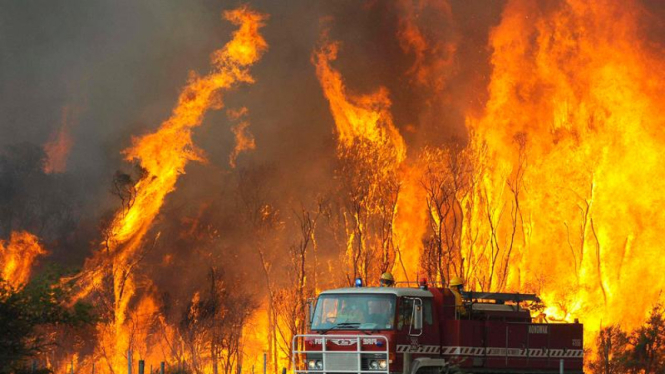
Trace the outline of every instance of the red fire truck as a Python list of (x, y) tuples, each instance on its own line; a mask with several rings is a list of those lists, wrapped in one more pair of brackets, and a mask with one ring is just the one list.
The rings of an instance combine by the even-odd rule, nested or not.
[(451, 373), (583, 373), (583, 326), (579, 323), (535, 323), (524, 304), (540, 302), (536, 295), (524, 294), (462, 292), (463, 304), (457, 303), (450, 289), (423, 284), (419, 287), (360, 287), (329, 290), (321, 293), (310, 313), (310, 328), (308, 334), (296, 336), (293, 341), (293, 365), (295, 373), (321, 374), (326, 373), (426, 374)]

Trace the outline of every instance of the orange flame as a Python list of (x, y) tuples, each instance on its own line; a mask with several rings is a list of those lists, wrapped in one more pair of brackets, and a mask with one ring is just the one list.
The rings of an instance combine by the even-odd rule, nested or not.
[[(658, 300), (665, 283), (658, 222), (665, 220), (665, 202), (660, 193), (665, 185), (659, 158), (665, 142), (661, 130), (665, 116), (663, 61), (642, 39), (638, 23), (641, 10), (629, 2), (567, 0), (551, 6), (515, 0), (508, 2), (499, 25), (491, 32), (492, 62), (488, 101), (483, 115), (468, 114), (469, 143), (465, 149), (408, 149), (418, 157), (407, 158), (407, 146), (392, 118), (389, 91), (382, 87), (369, 95), (350, 94), (340, 72), (333, 67), (341, 45), (325, 40), (311, 58), (334, 120), (340, 159), (353, 150), (361, 152), (357, 159), (371, 179), (367, 195), (375, 193), (387, 179), (395, 183), (394, 204), (377, 204), (366, 209), (389, 218), (383, 223), (393, 230), (385, 241), (393, 241), (399, 253), (394, 265), (401, 280), (421, 272), (425, 236), (455, 221), (449, 237), (450, 261), (456, 265), (438, 280), (462, 275), (473, 290), (539, 292), (549, 307), (545, 312), (551, 321), (570, 321), (579, 317), (591, 333), (603, 324), (620, 323), (629, 328), (641, 323), (651, 304)], [(129, 207), (117, 213), (110, 227), (108, 256), (103, 250), (87, 263), (83, 295), (102, 285), (103, 275), (111, 269), (115, 300), (113, 323), (97, 326), (101, 337), (100, 348), (113, 371), (123, 370), (125, 351), (131, 346), (144, 357), (175, 349), (182, 341), (158, 313), (159, 305), (147, 290), (141, 295), (136, 281), (130, 271), (165, 200), (189, 162), (204, 159), (192, 142), (192, 130), (200, 124), (207, 109), (221, 105), (215, 93), (241, 82), (253, 82), (246, 68), (256, 62), (268, 45), (257, 32), (265, 18), (244, 8), (226, 14), (227, 19), (241, 26), (230, 43), (213, 54), (214, 71), (203, 77), (194, 76), (183, 90), (173, 114), (156, 132), (134, 140), (133, 147), (125, 151), (128, 160), (138, 160), (146, 174), (133, 187), (135, 194)], [(398, 38), (403, 51), (416, 57), (409, 73), (416, 83), (438, 94), (442, 92), (458, 45), (431, 38), (415, 21), (429, 7), (450, 19), (451, 6), (423, 1), (414, 9), (404, 5)], [(260, 333), (276, 323), (263, 307), (243, 329), (245, 365), (262, 365), (260, 358), (267, 344)], [(441, 214), (430, 202), (422, 182), (434, 171), (446, 188), (462, 179), (463, 190), (450, 190), (450, 210)], [(130, 331), (129, 322), (144, 326), (150, 319), (159, 319), (170, 346), (148, 345), (148, 331)], [(229, 161), (233, 167), (239, 153), (256, 147), (244, 121), (232, 128), (237, 143)], [(370, 229), (358, 215), (349, 218), (363, 234)], [(347, 228), (347, 248), (359, 239), (357, 233)], [(330, 274), (339, 270), (331, 261), (328, 267)], [(235, 120), (245, 112), (229, 113)], [(464, 167), (464, 176), (451, 168)], [(365, 255), (378, 253), (364, 247)]]
[[(138, 160), (145, 174), (133, 187), (133, 195), (128, 206), (116, 214), (108, 231), (107, 249), (98, 251), (95, 256), (86, 262), (85, 271), (80, 281), (83, 290), (78, 297), (84, 297), (96, 288), (103, 288), (104, 275), (111, 270), (114, 298), (112, 323), (97, 327), (102, 338), (99, 343), (100, 356), (106, 357), (109, 369), (118, 372), (126, 365), (126, 353), (128, 349), (142, 350), (141, 345), (148, 340), (148, 331), (136, 331), (140, 320), (152, 320), (158, 310), (157, 305), (149, 295), (139, 295), (132, 268), (143, 247), (146, 234), (151, 227), (163, 204), (166, 196), (175, 189), (176, 181), (190, 161), (203, 161), (203, 157), (192, 141), (192, 130), (201, 124), (204, 114), (210, 107), (221, 107), (221, 100), (216, 94), (222, 90), (227, 90), (242, 82), (253, 83), (247, 68), (258, 60), (268, 46), (258, 31), (264, 24), (265, 17), (244, 7), (223, 13), (226, 19), (239, 26), (232, 39), (221, 49), (214, 52), (211, 58), (214, 68), (208, 75), (200, 77), (193, 73), (187, 85), (183, 90), (170, 118), (164, 122), (156, 132), (133, 140), (133, 146), (124, 151), (127, 160)], [(145, 357), (152, 352), (164, 352), (158, 347), (144, 347), (141, 355)], [(137, 304), (136, 310), (130, 309), (130, 302)], [(135, 296), (142, 298), (134, 303)]]
[[(665, 218), (665, 205), (661, 192), (665, 186), (660, 158), (665, 141), (661, 131), (665, 116), (663, 61), (643, 40), (639, 25), (641, 10), (634, 2), (568, 0), (546, 10), (534, 2), (511, 1), (506, 5), (501, 22), (491, 34), (493, 72), (489, 88), (490, 96), (484, 116), (469, 119), (469, 125), (488, 146), (492, 161), (483, 184), (490, 198), (505, 202), (509, 187), (505, 182), (524, 164), (522, 205), (518, 225), (519, 239), (511, 261), (510, 288), (539, 289), (550, 306), (549, 315), (562, 320), (581, 319), (591, 332), (606, 324), (618, 323), (626, 327), (634, 327), (642, 322), (651, 305), (659, 299), (665, 280), (660, 274), (665, 263), (661, 251), (660, 224)], [(501, 233), (506, 234), (508, 227), (502, 224)]]
[[(268, 352), (269, 346), (267, 339), (267, 335), (270, 329), (268, 310), (265, 306), (253, 314), (242, 329), (243, 344), (242, 349), (243, 354), (242, 359), (243, 371), (250, 372), (259, 372), (263, 366), (263, 355)], [(268, 363), (268, 367), (272, 366)], [(283, 361), (283, 356), (280, 360)]]
[(416, 281), (421, 272), (421, 255), (423, 246), (422, 241), (426, 231), (427, 213), (423, 206), (425, 192), (422, 187), (421, 181), (423, 170), (419, 167), (410, 165), (405, 167), (401, 176), (402, 180), (397, 202), (394, 229), (396, 245), (399, 251), (396, 265), (392, 271), (396, 279), (403, 281)]
[[(571, 321), (579, 317), (591, 333), (603, 324), (618, 323), (630, 328), (642, 322), (651, 304), (658, 302), (665, 280), (658, 273), (664, 264), (660, 253), (658, 225), (663, 219), (664, 204), (659, 192), (665, 188), (658, 159), (665, 142), (662, 134), (665, 78), (662, 58), (645, 43), (638, 23), (643, 11), (634, 3), (567, 1), (548, 8), (532, 2), (509, 1), (499, 24), (490, 34), (493, 70), (489, 86), (489, 98), (482, 116), (467, 115), (470, 143), (462, 157), (468, 157), (472, 181), (463, 195), (456, 196), (451, 217), (428, 213), (419, 181), (428, 168), (443, 160), (432, 160), (436, 152), (422, 151), (423, 165), (406, 160), (406, 146), (392, 120), (388, 92), (383, 88), (371, 95), (349, 96), (340, 73), (329, 65), (337, 56), (339, 44), (327, 42), (312, 56), (324, 94), (330, 103), (341, 154), (360, 140), (377, 149), (394, 149), (391, 170), (399, 170), (400, 189), (394, 224), (396, 240), (407, 259), (419, 258), (428, 218), (434, 230), (446, 224), (444, 219), (460, 218), (451, 244), (458, 267), (451, 274), (465, 277), (470, 287), (540, 293), (547, 303), (549, 320)], [(413, 21), (415, 13), (407, 13), (401, 20), (400, 37), (403, 50), (417, 57), (411, 72), (422, 85), (430, 77), (442, 75), (456, 46), (448, 43), (442, 61), (428, 61), (428, 42)], [(413, 260), (404, 273), (414, 275)], [(444, 5), (442, 15), (450, 11)]]
[(382, 87), (372, 94), (357, 96), (348, 94), (340, 73), (330, 66), (330, 62), (337, 58), (339, 44), (326, 42), (313, 56), (317, 74), (325, 95), (329, 102), (331, 111), (335, 121), (337, 135), (340, 143), (344, 147), (351, 147), (357, 140), (365, 140), (374, 145), (384, 147), (391, 150), (392, 155), (398, 164), (406, 158), (406, 146), (399, 132), (394, 125), (390, 111), (391, 102), (388, 96), (388, 90)]
[(11, 232), (9, 243), (0, 239), (0, 279), (7, 281), (13, 288), (18, 288), (26, 284), (30, 277), (32, 267), (37, 257), (47, 253), (40, 244), (38, 238), (32, 234), (24, 231), (16, 232)]
[[(236, 168), (236, 160), (240, 153), (256, 149), (255, 139), (248, 129), (250, 123), (246, 121), (242, 121), (231, 128), (235, 138), (235, 146), (229, 158), (229, 163), (232, 168)], [(237, 120), (246, 115), (248, 110), (244, 107), (236, 111), (228, 111), (228, 117), (233, 120)]]
[[(349, 196), (356, 208), (346, 212), (346, 261), (354, 276), (366, 278), (391, 269), (400, 258), (399, 243), (395, 243), (392, 231), (395, 221), (400, 185), (400, 166), (406, 158), (406, 144), (394, 124), (390, 109), (391, 103), (388, 90), (383, 86), (372, 94), (356, 96), (348, 93), (340, 73), (329, 64), (337, 58), (339, 43), (328, 42), (324, 32), (322, 47), (312, 55), (317, 75), (324, 94), (328, 101), (335, 125), (338, 142), (338, 154), (341, 159), (346, 159), (356, 166), (344, 172), (346, 178), (351, 178)], [(369, 262), (369, 258), (380, 259)]]

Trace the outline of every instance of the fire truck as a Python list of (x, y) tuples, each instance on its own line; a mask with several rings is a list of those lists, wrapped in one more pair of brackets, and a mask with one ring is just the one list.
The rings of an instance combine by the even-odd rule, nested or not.
[(307, 334), (295, 336), (292, 343), (294, 373), (322, 374), (337, 373), (413, 374), (470, 373), (583, 373), (583, 325), (579, 323), (539, 323), (533, 319), (527, 306), (541, 302), (534, 294), (461, 292), (462, 304), (450, 289), (443, 287), (430, 287), (424, 282), (416, 287), (363, 287), (358, 280), (356, 287), (328, 290), (320, 293), (310, 309), (309, 329)]

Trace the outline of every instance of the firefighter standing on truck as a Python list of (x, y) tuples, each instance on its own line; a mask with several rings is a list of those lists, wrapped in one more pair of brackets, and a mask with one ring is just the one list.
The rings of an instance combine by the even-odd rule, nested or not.
[(460, 277), (454, 277), (449, 284), (449, 289), (453, 294), (455, 298), (455, 302), (456, 310), (457, 314), (464, 317), (467, 313), (466, 307), (465, 307), (461, 293), (463, 289), (464, 280)]
[(385, 272), (381, 275), (380, 280), (380, 287), (393, 287), (394, 285), (394, 279), (391, 273), (389, 272)]

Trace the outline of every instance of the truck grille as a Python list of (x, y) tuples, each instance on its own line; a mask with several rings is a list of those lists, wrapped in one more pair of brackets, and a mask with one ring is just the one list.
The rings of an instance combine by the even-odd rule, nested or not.
[(335, 371), (339, 370), (344, 371), (357, 370), (359, 366), (359, 361), (358, 363), (359, 355), (356, 353), (337, 353), (333, 354), (327, 354), (325, 362), (325, 371)]
[[(293, 374), (350, 374), (354, 373), (363, 374), (390, 374), (389, 343), (387, 337), (380, 335), (320, 335), (308, 334), (306, 335), (296, 335), (293, 340)], [(370, 363), (376, 359), (378, 363), (373, 363), (374, 369), (370, 368)], [(347, 344), (350, 340), (354, 344)], [(342, 340), (345, 344), (339, 344)], [(303, 348), (309, 346), (308, 350)]]

